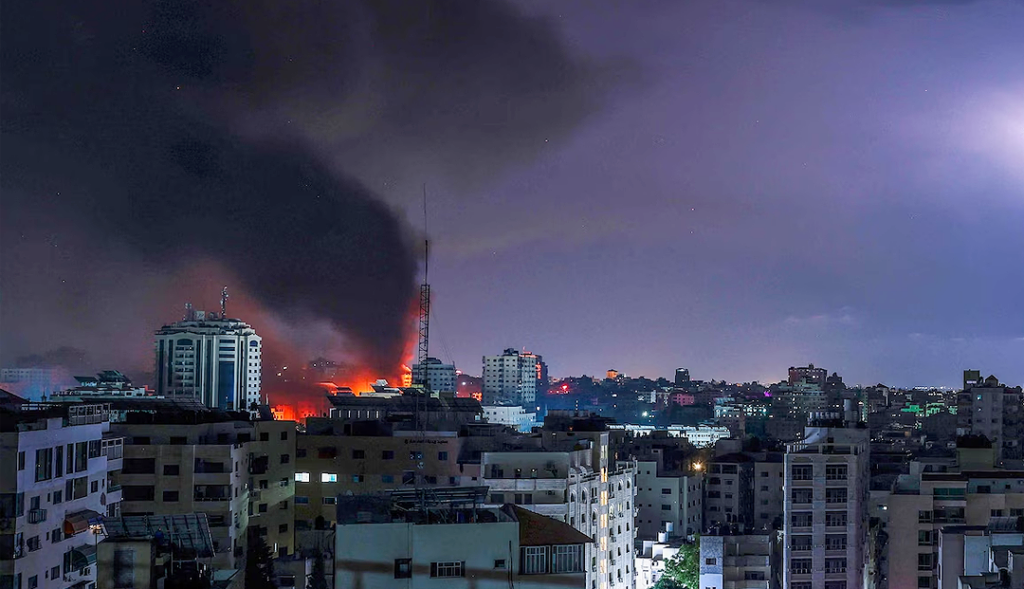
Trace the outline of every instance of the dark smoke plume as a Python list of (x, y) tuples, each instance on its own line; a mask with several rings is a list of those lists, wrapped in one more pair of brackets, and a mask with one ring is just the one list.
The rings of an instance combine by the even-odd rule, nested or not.
[[(365, 167), (401, 166), (420, 151), (447, 173), (477, 181), (508, 163), (530, 157), (543, 138), (564, 136), (592, 109), (592, 69), (569, 56), (548, 24), (524, 17), (501, 2), (399, 1), (276, 2), (171, 0), (163, 2), (6, 2), (2, 4), (2, 156), (0, 160), (0, 257), (0, 361), (66, 344), (82, 348), (103, 367), (150, 368), (150, 330), (177, 317), (170, 305), (205, 295), (208, 308), (216, 293), (195, 293), (198, 284), (235, 281), (253, 303), (290, 326), (314, 324), (345, 335), (367, 367), (386, 371), (401, 360), (415, 284), (416, 258), (407, 229), (392, 210), (354, 178)], [(302, 348), (306, 330), (290, 329), (283, 345)]]

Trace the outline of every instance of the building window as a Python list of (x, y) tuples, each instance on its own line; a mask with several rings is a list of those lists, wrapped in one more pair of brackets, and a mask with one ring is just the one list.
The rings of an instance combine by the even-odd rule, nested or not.
[(290, 458), (289, 454), (284, 454), (280, 455), (280, 463), (283, 464), (287, 464), (290, 462)]
[(440, 451), (442, 452), (438, 452), (438, 460), (441, 461), (447, 461), (448, 459), (448, 452), (446, 451)]
[(25, 451), (18, 451), (18, 470), (21, 471), (25, 469), (26, 461), (26, 455)]
[(179, 502), (179, 491), (163, 491), (162, 498), (163, 502)]
[(812, 537), (808, 535), (795, 535), (791, 537), (791, 547), (792, 551), (810, 551), (812, 548)]
[(551, 570), (552, 573), (562, 573), (583, 572), (583, 545), (557, 545), (552, 547)]
[(924, 589), (931, 588), (931, 576), (919, 576), (917, 580), (917, 587), (920, 589)]
[(394, 476), (389, 474), (383, 474), (385, 475), (381, 475), (381, 479), (382, 483), (387, 483), (389, 484), (394, 483)]
[(811, 503), (813, 500), (813, 490), (805, 488), (793, 488), (791, 494), (791, 499), (794, 504), (802, 504)]
[(928, 523), (932, 521), (932, 511), (920, 510), (918, 513), (918, 519), (919, 523)]
[(443, 562), (432, 562), (430, 576), (433, 578), (455, 578), (464, 577), (464, 561), (445, 561)]
[(310, 499), (306, 496), (300, 496), (296, 495), (295, 498), (295, 503), (298, 504), (308, 504)]
[(826, 550), (846, 550), (847, 546), (847, 539), (846, 535), (832, 534), (826, 536)]
[(835, 573), (842, 573), (846, 572), (847, 562), (845, 558), (834, 558), (825, 560), (825, 570), (826, 574)]
[(521, 548), (522, 558), (521, 567), (521, 574), (546, 574), (548, 570), (547, 566), (548, 562), (548, 546), (526, 546)]
[(179, 476), (180, 472), (180, 466), (175, 464), (176, 465), (163, 465), (163, 476)]
[(506, 559), (496, 559), (494, 562), (494, 569), (505, 569), (507, 568), (507, 564)]
[(705, 565), (712, 566), (716, 565), (718, 559), (714, 558), (706, 558), (705, 561)]
[(791, 470), (792, 480), (797, 481), (809, 481), (813, 479), (813, 465), (792, 465)]
[(295, 472), (295, 481), (298, 482), (306, 483), (310, 482), (310, 473), (306, 472)]
[(413, 558), (394, 558), (394, 579), (413, 579)]
[(365, 476), (361, 474), (354, 474), (356, 475), (352, 475), (352, 482), (356, 483), (360, 483), (364, 482), (365, 478)]
[(847, 503), (847, 489), (843, 488), (828, 488), (826, 491), (826, 503), (838, 504)]
[(322, 499), (322, 504), (328, 505), (332, 505), (336, 504), (336, 497), (325, 497), (323, 498)]
[(46, 448), (44, 449), (36, 450), (35, 482), (44, 481), (52, 478), (52, 472), (53, 448)]
[(933, 569), (932, 553), (919, 553), (918, 556), (918, 562), (917, 569), (920, 571), (929, 571)]
[(382, 451), (382, 459), (386, 460), (390, 460), (394, 459), (395, 454), (393, 450), (386, 450)]
[(932, 530), (920, 530), (918, 533), (918, 546), (932, 546)]
[(826, 512), (826, 519), (825, 521), (826, 527), (843, 527), (847, 526), (847, 512)]
[(812, 570), (812, 559), (792, 559), (790, 569), (793, 574), (810, 574)]
[(286, 441), (288, 438), (288, 432), (286, 431), (282, 431), (280, 434), (280, 440), (282, 441)]
[(843, 481), (847, 480), (847, 465), (826, 465), (826, 480), (831, 481)]
[(335, 483), (338, 479), (338, 475), (335, 473), (321, 473), (321, 483)]

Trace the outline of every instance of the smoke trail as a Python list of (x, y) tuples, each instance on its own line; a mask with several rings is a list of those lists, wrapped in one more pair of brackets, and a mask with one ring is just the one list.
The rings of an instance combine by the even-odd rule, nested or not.
[(526, 18), (499, 2), (394, 2), (76, 2), (4, 3), (2, 7), (3, 133), (0, 283), (4, 359), (66, 344), (85, 348), (91, 358), (114, 367), (147, 356), (150, 330), (176, 313), (152, 307), (156, 301), (194, 299), (197, 280), (181, 281), (195, 267), (222, 268), (261, 306), (293, 323), (324, 321), (348, 338), (368, 367), (387, 371), (400, 361), (415, 282), (416, 258), (402, 222), (388, 206), (346, 172), (365, 166), (399, 165), (403, 154), (426, 150), (468, 176), (485, 177), (511, 162), (530, 157), (539, 138), (567, 134), (592, 108), (589, 67), (570, 56), (546, 23)]

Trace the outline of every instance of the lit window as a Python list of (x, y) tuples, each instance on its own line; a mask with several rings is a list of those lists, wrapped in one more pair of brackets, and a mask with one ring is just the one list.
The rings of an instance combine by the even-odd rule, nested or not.
[(334, 473), (321, 473), (321, 483), (333, 483), (338, 481), (338, 475)]
[(295, 482), (302, 482), (306, 483), (310, 482), (310, 474), (307, 472), (295, 472)]

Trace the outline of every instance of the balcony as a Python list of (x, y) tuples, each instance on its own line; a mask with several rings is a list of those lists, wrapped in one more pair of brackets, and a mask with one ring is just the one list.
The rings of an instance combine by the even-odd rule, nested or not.
[(28, 523), (33, 524), (41, 523), (46, 521), (47, 517), (47, 509), (32, 509), (28, 511), (27, 517)]

